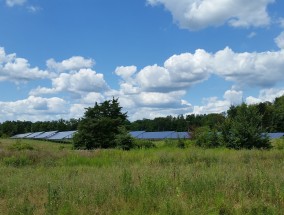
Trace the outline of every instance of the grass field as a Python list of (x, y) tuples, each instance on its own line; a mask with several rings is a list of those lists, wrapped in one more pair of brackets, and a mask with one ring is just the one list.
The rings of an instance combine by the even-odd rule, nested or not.
[(68, 215), (79, 214), (178, 214), (284, 214), (284, 157), (283, 140), (274, 142), (276, 148), (268, 151), (253, 150), (203, 149), (192, 146), (182, 149), (174, 147), (166, 147), (160, 142), (158, 148), (126, 151), (114, 150), (74, 151), (71, 145), (37, 141), (0, 139), (0, 214), (64, 214)]

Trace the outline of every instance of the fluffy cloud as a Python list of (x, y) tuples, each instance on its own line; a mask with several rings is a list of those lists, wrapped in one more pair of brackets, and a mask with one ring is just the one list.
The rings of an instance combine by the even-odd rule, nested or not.
[(19, 6), (24, 4), (26, 1), (27, 0), (6, 0), (6, 4), (10, 7), (13, 7), (19, 5)]
[(167, 10), (171, 12), (175, 22), (177, 22), (180, 27), (192, 30), (196, 30), (208, 27), (209, 26), (218, 26), (227, 23), (232, 26), (236, 27), (265, 26), (270, 24), (270, 18), (267, 12), (267, 8), (268, 4), (273, 3), (275, 0), (253, 0), (249, 1), (243, 0), (202, 0), (204, 1), (196, 0), (147, 0), (148, 3), (153, 6), (160, 4), (164, 5)]
[(237, 105), (241, 103), (242, 101), (243, 92), (241, 91), (229, 90), (224, 93), (224, 99), (222, 100), (220, 100), (216, 97), (214, 97), (203, 99), (203, 104), (205, 105), (199, 106), (194, 106), (193, 113), (198, 114), (218, 113), (220, 113), (224, 112), (229, 109), (230, 106), (233, 105)]
[(49, 59), (47, 62), (47, 66), (50, 70), (59, 72), (72, 71), (81, 69), (86, 68), (91, 68), (93, 67), (95, 63), (93, 59), (86, 59), (80, 56), (74, 56), (70, 58), (61, 62), (57, 62), (53, 59)]
[(158, 65), (154, 65), (152, 66), (148, 66), (141, 70), (137, 75), (136, 80), (139, 85), (143, 90), (150, 91), (161, 91), (168, 90), (173, 87), (176, 87), (171, 83), (169, 71), (166, 69), (162, 67), (156, 66)]
[(270, 101), (268, 102), (273, 102), (275, 98), (279, 97), (283, 95), (284, 95), (284, 89), (281, 89), (272, 88), (268, 89), (264, 89), (260, 91), (258, 98), (251, 96), (247, 97), (246, 99), (246, 103), (249, 104), (256, 104), (261, 102)]
[(90, 69), (81, 69), (77, 72), (71, 73), (62, 73), (57, 77), (52, 79), (52, 88), (44, 88), (40, 87), (31, 91), (30, 94), (32, 95), (49, 94), (63, 92), (81, 93), (96, 92), (104, 91), (104, 90), (108, 89), (108, 87), (104, 79), (104, 78), (103, 74), (96, 73), (96, 72)]
[(0, 102), (1, 110), (0, 109), (1, 120), (29, 120), (33, 121), (42, 120), (51, 120), (55, 118), (61, 118), (67, 114), (68, 104), (63, 99), (55, 97), (51, 98), (46, 98), (31, 96), (26, 99), (13, 102)]
[(226, 48), (218, 52), (214, 56), (214, 60), (212, 65), (214, 73), (224, 78), (229, 81), (233, 81), (241, 85), (251, 85), (265, 87), (274, 85), (278, 82), (283, 81), (283, 72), (282, 68), (284, 67), (284, 52), (283, 50), (276, 52), (249, 53), (248, 52), (242, 53), (237, 53), (233, 52), (230, 48)]
[(279, 36), (275, 38), (275, 42), (279, 48), (284, 50), (284, 30)]
[(175, 55), (166, 60), (163, 66), (154, 65), (152, 66), (147, 66), (138, 72), (132, 73), (127, 73), (127, 80), (121, 83), (121, 86), (125, 92), (139, 93), (140, 91), (153, 92), (168, 92), (180, 90), (185, 90), (197, 83), (207, 80), (210, 76), (212, 74), (218, 75), (228, 81), (232, 81), (240, 88), (247, 86), (271, 87), (284, 80), (283, 74), (284, 60), (284, 50), (272, 52), (251, 52), (237, 53), (227, 47), (224, 49), (219, 51), (214, 54), (208, 53), (204, 50), (197, 50), (194, 54), (188, 53), (184, 53), (179, 55)]
[(132, 76), (137, 72), (137, 67), (132, 65), (133, 66), (121, 66), (116, 68), (115, 73), (116, 75), (120, 76), (123, 80), (128, 81), (132, 80)]
[(138, 93), (143, 91), (148, 92), (161, 92), (161, 93), (174, 91), (187, 89), (197, 83), (204, 81), (209, 78), (212, 66), (212, 55), (203, 50), (196, 50), (195, 54), (188, 53), (184, 53), (179, 55), (175, 55), (171, 57), (165, 61), (164, 66), (153, 65), (145, 67), (138, 72), (136, 66), (124, 67), (118, 67), (115, 71), (116, 74), (120, 76), (123, 80), (120, 84), (122, 90), (126, 93), (132, 93), (130, 94)]
[(176, 91), (168, 93), (148, 92), (143, 92), (138, 95), (135, 97), (134, 98), (136, 102), (139, 106), (150, 107), (176, 107), (180, 106), (181, 102), (181, 98), (187, 93), (184, 91)]
[(40, 70), (38, 67), (31, 68), (31, 67), (27, 60), (23, 58), (19, 58), (14, 54), (6, 54), (4, 48), (0, 47), (0, 81), (5, 81), (7, 80), (18, 83), (19, 82), (23, 82), (36, 79), (41, 79), (50, 78), (54, 75), (53, 74), (47, 71)]
[(209, 76), (210, 69), (211, 55), (205, 51), (201, 49), (198, 49), (194, 54), (188, 53), (184, 53), (179, 55), (175, 55), (169, 58), (164, 64), (165, 67), (169, 72), (172, 81), (173, 80), (177, 84), (181, 86), (187, 86), (187, 87), (199, 82), (206, 80)]

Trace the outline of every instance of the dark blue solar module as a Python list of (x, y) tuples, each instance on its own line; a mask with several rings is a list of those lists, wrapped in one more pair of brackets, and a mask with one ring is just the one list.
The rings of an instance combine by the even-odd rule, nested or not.
[(25, 137), (26, 138), (35, 138), (39, 135), (43, 133), (44, 132), (37, 132), (33, 133)]
[(24, 138), (32, 134), (33, 133), (27, 133), (23, 134), (18, 134), (11, 137), (12, 138), (16, 138), (14, 139), (19, 138)]
[(175, 132), (171, 134), (172, 135), (166, 138), (173, 139), (177, 139), (182, 138), (183, 139), (187, 139), (191, 137), (190, 134), (191, 133), (185, 132)]
[(58, 140), (67, 139), (71, 139), (77, 131), (66, 131), (62, 132), (59, 132), (47, 138), (49, 140)]
[(137, 137), (142, 134), (146, 132), (144, 131), (132, 131), (128, 133), (130, 134), (130, 135), (135, 138), (136, 137)]
[(284, 133), (267, 133), (267, 136), (271, 139), (275, 139), (279, 138), (284, 137)]
[(35, 137), (37, 139), (45, 139), (55, 134), (56, 133), (58, 132), (56, 131), (51, 131), (49, 132), (45, 132)]
[(174, 133), (176, 132), (172, 131), (165, 131), (163, 132), (145, 132), (141, 134), (138, 136), (136, 137), (139, 139), (165, 139), (169, 137)]

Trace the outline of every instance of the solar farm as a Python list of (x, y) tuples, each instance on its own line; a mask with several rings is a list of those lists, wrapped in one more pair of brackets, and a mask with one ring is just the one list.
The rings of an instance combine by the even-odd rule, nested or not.
[(60, 132), (56, 131), (50, 131), (46, 132), (40, 132), (30, 133), (20, 134), (10, 137), (13, 139), (36, 139), (47, 140), (60, 141), (69, 140), (73, 138), (73, 135), (78, 131), (64, 131)]
[[(129, 133), (133, 138), (140, 139), (153, 140), (174, 139), (191, 139), (192, 136), (190, 132), (184, 132), (168, 131), (156, 132), (136, 131), (130, 131)], [(10, 137), (13, 139), (38, 139), (45, 140), (58, 141), (71, 140), (77, 131), (50, 131), (46, 132), (38, 132), (30, 133), (18, 134), (14, 136)], [(284, 137), (284, 133), (266, 133), (270, 140), (271, 139), (275, 139), (279, 138)]]
[[(154, 140), (173, 139), (177, 139), (181, 138), (183, 139), (187, 139), (191, 138), (191, 136), (189, 132), (184, 132), (168, 131), (156, 132), (136, 131), (132, 131), (128, 133), (134, 138), (141, 139)], [(74, 135), (77, 131), (61, 131), (63, 132), (55, 131), (50, 131), (48, 132), (38, 132), (30, 133), (18, 134), (11, 137), (13, 139), (33, 139), (52, 140), (57, 141), (64, 140), (68, 140), (72, 139)]]

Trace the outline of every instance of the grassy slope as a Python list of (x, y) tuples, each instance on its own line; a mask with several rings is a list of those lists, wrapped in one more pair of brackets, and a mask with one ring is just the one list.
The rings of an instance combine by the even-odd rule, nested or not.
[(124, 214), (281, 214), (284, 210), (284, 151), (275, 149), (268, 151), (252, 150), (204, 149), (192, 147), (181, 149), (165, 147), (147, 150), (122, 151), (118, 150), (72, 151), (70, 145), (37, 141), (30, 141), (0, 140), (0, 214)]

